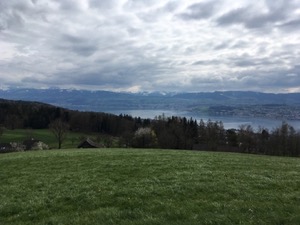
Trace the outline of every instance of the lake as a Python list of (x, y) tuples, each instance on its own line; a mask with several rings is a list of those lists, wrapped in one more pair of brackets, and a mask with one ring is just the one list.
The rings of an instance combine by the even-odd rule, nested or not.
[[(130, 115), (134, 117), (137, 117), (153, 119), (157, 116), (165, 114), (164, 115), (167, 117), (173, 116), (177, 116), (196, 119), (199, 122), (201, 119), (206, 122), (210, 119), (213, 121), (222, 121), (224, 125), (225, 129), (229, 129), (233, 128), (238, 129), (240, 125), (246, 124), (251, 126), (256, 130), (260, 127), (266, 128), (272, 130), (282, 125), (283, 120), (275, 119), (264, 118), (246, 117), (242, 117), (220, 116), (210, 116), (198, 113), (185, 111), (165, 110), (111, 110), (106, 113), (111, 113), (116, 115), (125, 114)], [(300, 129), (300, 120), (292, 120), (290, 121), (285, 121), (299, 131)]]

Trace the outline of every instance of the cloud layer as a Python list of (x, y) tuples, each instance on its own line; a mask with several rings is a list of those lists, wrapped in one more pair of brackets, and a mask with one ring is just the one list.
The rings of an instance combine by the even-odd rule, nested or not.
[(26, 87), (43, 88), (52, 87), (125, 91), (170, 91), (174, 92), (185, 91), (245, 90), (269, 92), (300, 92), (300, 0), (257, 1), (243, 0), (239, 1), (221, 0), (202, 1), (166, 0), (112, 0), (108, 1), (88, 0), (11, 0), (0, 2), (0, 88), (11, 87)]

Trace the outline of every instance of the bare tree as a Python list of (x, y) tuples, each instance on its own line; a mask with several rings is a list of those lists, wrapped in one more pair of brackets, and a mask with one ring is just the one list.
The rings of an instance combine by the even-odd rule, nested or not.
[(61, 146), (67, 135), (69, 129), (69, 125), (60, 119), (56, 119), (58, 120), (53, 121), (49, 126), (50, 129), (54, 135), (58, 142), (58, 148), (61, 149)]

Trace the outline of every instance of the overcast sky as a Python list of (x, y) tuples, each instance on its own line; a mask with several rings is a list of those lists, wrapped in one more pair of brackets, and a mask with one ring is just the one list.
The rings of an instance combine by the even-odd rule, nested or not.
[(234, 90), (244, 90), (268, 92), (300, 92), (300, 0), (212, 0), (208, 1), (194, 0), (0, 0), (0, 88), (17, 87), (45, 88), (50, 87), (138, 92), (138, 91), (194, 92)]

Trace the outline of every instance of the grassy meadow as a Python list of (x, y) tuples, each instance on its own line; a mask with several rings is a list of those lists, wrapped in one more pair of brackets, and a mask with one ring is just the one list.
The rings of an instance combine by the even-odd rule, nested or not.
[(227, 153), (162, 150), (98, 149), (77, 150), (58, 150), (0, 154), (0, 224), (10, 225), (28, 224), (86, 224), (120, 225), (157, 224), (179, 225), (208, 224), (267, 224), (271, 225), (300, 224), (300, 159)]
[[(19, 142), (21, 142), (29, 138), (34, 138), (38, 140), (40, 140), (47, 144), (50, 148), (54, 149), (59, 147), (57, 141), (52, 133), (49, 129), (16, 129), (12, 130), (6, 129), (3, 134), (0, 138), (0, 143)], [(62, 148), (65, 149), (72, 148), (76, 148), (81, 141), (82, 137), (91, 137), (96, 138), (97, 134), (88, 134), (77, 132), (68, 132), (68, 133), (65, 140), (62, 145)]]

